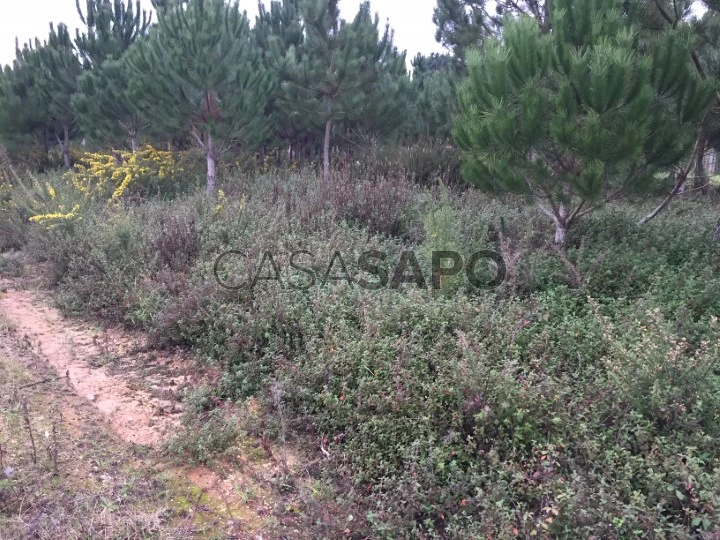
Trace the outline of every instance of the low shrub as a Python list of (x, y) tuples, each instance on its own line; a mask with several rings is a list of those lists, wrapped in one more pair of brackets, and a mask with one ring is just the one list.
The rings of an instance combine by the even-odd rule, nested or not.
[(373, 144), (358, 154), (354, 155), (350, 164), (358, 176), (369, 175), (406, 178), (416, 184), (428, 187), (440, 183), (455, 186), (465, 186), (461, 173), (461, 158), (459, 150), (447, 141), (429, 138), (407, 145), (381, 145)]
[(22, 216), (16, 204), (12, 199), (12, 186), (9, 174), (0, 178), (0, 252), (19, 248), (26, 242), (27, 236), (27, 229), (23, 221)]
[(70, 234), (74, 225), (90, 209), (90, 202), (68, 182), (64, 176), (56, 173), (50, 173), (43, 175), (30, 175), (24, 176), (16, 175), (9, 194), (7, 205), (9, 210), (14, 210), (17, 228), (25, 226), (24, 235), (28, 232), (27, 223), (36, 224), (47, 230), (61, 229)]

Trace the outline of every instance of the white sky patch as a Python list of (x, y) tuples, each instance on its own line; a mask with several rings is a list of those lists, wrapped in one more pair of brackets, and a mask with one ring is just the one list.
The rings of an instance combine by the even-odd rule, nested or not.
[[(48, 36), (50, 21), (56, 24), (63, 22), (70, 28), (71, 34), (75, 36), (75, 29), (81, 26), (74, 0), (0, 0), (0, 7), (2, 11), (0, 18), (0, 65), (10, 64), (15, 56), (15, 38), (19, 37), (20, 45), (37, 37), (42, 41)], [(388, 19), (395, 32), (395, 43), (399, 50), (408, 50), (408, 61), (418, 53), (442, 52), (443, 48), (434, 39), (435, 27), (432, 21), (432, 14), (437, 0), (376, 0), (370, 4), (372, 11), (379, 13), (381, 28)], [(360, 0), (340, 0), (341, 16), (351, 20), (357, 12)], [(252, 25), (257, 14), (257, 2), (253, 0), (244, 1), (240, 0), (240, 7), (246, 11)], [(150, 0), (141, 0), (141, 4), (144, 9), (153, 9)], [(85, 5), (85, 0), (81, 0), (81, 5)]]

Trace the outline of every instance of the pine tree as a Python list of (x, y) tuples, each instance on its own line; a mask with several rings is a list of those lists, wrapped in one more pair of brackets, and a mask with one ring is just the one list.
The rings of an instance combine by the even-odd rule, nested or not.
[(499, 20), (488, 13), (485, 0), (439, 0), (433, 14), (433, 21), (437, 28), (435, 37), (436, 41), (451, 51), (456, 58), (464, 58), (467, 48), (480, 46), (486, 38), (493, 35), (498, 24)]
[(413, 106), (416, 101), (415, 89), (407, 73), (404, 57), (393, 60), (393, 67), (387, 66), (387, 69), (383, 69), (377, 81), (363, 92), (355, 95), (354, 105), (350, 100), (347, 107), (348, 113), (339, 125), (344, 133), (343, 137), (350, 147), (363, 146), (369, 143), (386, 143), (396, 140), (402, 136), (414, 110)]
[(493, 2), (486, 0), (438, 0), (433, 13), (433, 21), (437, 28), (435, 39), (453, 53), (456, 59), (462, 63), (467, 53), (471, 49), (482, 46), (487, 40), (500, 34), (504, 15), (515, 17), (519, 15), (524, 15), (535, 18), (540, 26), (545, 32), (549, 31), (549, 23), (548, 6), (546, 0), (497, 0)]
[(15, 153), (22, 151), (34, 140), (41, 140), (46, 150), (49, 125), (49, 114), (45, 101), (37, 87), (37, 73), (34, 57), (38, 52), (26, 46), (22, 49), (16, 44), (16, 57), (11, 66), (6, 66), (3, 72), (0, 72), (0, 144), (4, 145), (10, 152)]
[(563, 245), (568, 229), (583, 215), (606, 200), (644, 189), (652, 182), (654, 173), (675, 163), (687, 155), (693, 145), (700, 120), (713, 95), (713, 86), (700, 78), (688, 63), (690, 48), (689, 29), (681, 25), (656, 36), (651, 42), (641, 43), (633, 20), (624, 15), (622, 0), (557, 0), (550, 15), (552, 33), (543, 33), (536, 20), (528, 17), (504, 21), (502, 39), (489, 43), (482, 53), (476, 51), (468, 56), (469, 74), (458, 92), (460, 113), (455, 120), (454, 137), (464, 152), (463, 173), (468, 180), (489, 191), (519, 193), (530, 197), (556, 225), (555, 241)]
[(159, 11), (157, 26), (152, 28), (148, 40), (139, 43), (128, 52), (127, 59), (131, 74), (130, 93), (145, 117), (153, 122), (154, 128), (173, 135), (188, 130), (203, 150), (207, 160), (207, 190), (212, 193), (216, 188), (217, 161), (225, 143), (240, 143), (248, 150), (261, 142), (267, 130), (266, 120), (263, 114), (268, 96), (272, 91), (272, 82), (264, 67), (245, 14), (240, 12), (237, 2), (229, 4), (221, 0), (193, 0), (183, 3), (173, 4)]
[[(720, 80), (720, 2), (717, 2), (716, 9), (710, 6), (697, 25), (698, 32), (701, 38), (697, 51), (697, 57), (701, 72), (712, 80)], [(716, 98), (711, 109), (706, 116), (703, 123), (701, 136), (702, 140), (701, 148), (708, 149), (720, 150), (720, 104)], [(698, 166), (702, 168), (702, 162), (703, 152), (698, 152)], [(700, 179), (704, 178), (704, 171), (700, 171)]]
[[(643, 0), (625, 5), (628, 12), (637, 16), (639, 20), (641, 39), (651, 42), (656, 35), (681, 26), (689, 27), (693, 30), (691, 34), (692, 43), (687, 60), (699, 76), (717, 82), (718, 72), (713, 69), (712, 58), (718, 46), (717, 31), (717, 12), (713, 12), (712, 2), (705, 4), (710, 10), (701, 21), (696, 21), (692, 8), (696, 3), (691, 0)], [(676, 167), (669, 176), (672, 181), (672, 186), (667, 196), (655, 209), (641, 219), (639, 223), (644, 224), (653, 219), (663, 211), (675, 197), (683, 193), (688, 179), (693, 168), (697, 168), (700, 179), (704, 176), (703, 167), (703, 157), (710, 142), (712, 127), (717, 121), (718, 99), (716, 95), (712, 108), (705, 113), (701, 128), (698, 133), (693, 153), (684, 165)]]
[(127, 143), (132, 151), (136, 152), (139, 147), (139, 136), (144, 124), (137, 108), (128, 90), (130, 84), (128, 67), (124, 60), (109, 59), (103, 62), (101, 66), (85, 73), (80, 78), (78, 92), (73, 98), (73, 102), (79, 123), (85, 135), (92, 140), (113, 145)]
[(299, 50), (291, 49), (288, 54), (282, 87), (284, 104), (289, 115), (323, 126), (323, 178), (327, 180), (330, 174), (330, 152), (333, 127), (336, 122), (348, 121), (352, 122), (353, 114), (360, 107), (369, 105), (371, 99), (377, 99), (377, 94), (373, 95), (372, 90), (377, 87), (382, 77), (397, 68), (398, 56), (394, 50), (391, 33), (387, 30), (382, 36), (378, 29), (378, 18), (371, 19), (369, 2), (362, 3), (354, 21), (348, 22), (340, 18), (337, 0), (302, 0), (301, 11), (305, 29), (305, 39)]
[(181, 5), (185, 3), (185, 0), (151, 0), (153, 7), (159, 12), (177, 5)]
[(98, 67), (107, 59), (118, 60), (131, 45), (140, 37), (147, 33), (153, 16), (140, 8), (140, 1), (127, 0), (126, 4), (121, 0), (86, 0), (86, 7), (85, 12), (81, 9), (80, 0), (76, 0), (76, 8), (81, 20), (86, 28), (85, 32), (77, 31), (75, 42), (78, 51), (86, 66)]
[(343, 106), (347, 112), (340, 125), (344, 132), (344, 139), (352, 145), (362, 146), (368, 142), (385, 142), (398, 138), (402, 127), (408, 122), (415, 99), (413, 85), (406, 68), (406, 53), (398, 51), (393, 44), (394, 34), (387, 23), (381, 37), (369, 29), (378, 28), (378, 19), (371, 17), (369, 4), (366, 4), (367, 9), (360, 9), (354, 22), (368, 29), (364, 34), (368, 40), (365, 49), (370, 51), (379, 42), (385, 44), (380, 55), (375, 62), (375, 74), (367, 83), (348, 94)]
[(294, 65), (299, 61), (298, 54), (304, 40), (304, 32), (300, 4), (301, 0), (273, 0), (268, 7), (262, 1), (258, 1), (258, 14), (253, 31), (266, 68), (273, 78), (274, 90), (268, 101), (266, 113), (271, 130), (266, 144), (273, 146), (289, 148), (289, 159), (292, 160), (299, 156), (301, 147), (305, 150), (306, 142), (314, 138), (314, 129), (302, 116), (287, 114), (282, 105), (282, 90), (280, 85), (285, 75), (284, 65)]
[(70, 139), (76, 123), (75, 111), (71, 101), (78, 88), (78, 80), (82, 72), (82, 65), (76, 54), (68, 29), (64, 24), (59, 24), (56, 30), (51, 23), (49, 36), (42, 46), (36, 38), (35, 47), (27, 46), (27, 56), (32, 62), (33, 68), (36, 72), (36, 82), (38, 91), (47, 105), (48, 112), (57, 141), (62, 151), (65, 167), (69, 169), (71, 165), (70, 152)]
[(452, 71), (454, 67), (452, 56), (448, 54), (432, 53), (428, 56), (425, 56), (421, 53), (417, 53), (411, 62), (413, 70), (413, 80), (417, 82), (422, 82), (423, 78), (430, 74), (439, 71)]
[(85, 14), (80, 8), (80, 0), (76, 0), (78, 12), (87, 29), (83, 34), (78, 31), (75, 43), (80, 54), (88, 68), (79, 80), (79, 92), (73, 97), (73, 104), (76, 109), (79, 123), (85, 134), (93, 140), (115, 144), (122, 140), (127, 141), (133, 152), (137, 150), (139, 135), (143, 122), (128, 94), (129, 76), (127, 65), (122, 58), (125, 53), (137, 40), (145, 38), (152, 16), (141, 10), (139, 0), (134, 7), (132, 0), (125, 4), (120, 0), (87, 0)]
[[(258, 4), (258, 13), (254, 30), (257, 42), (264, 56), (276, 61), (283, 57), (293, 47), (298, 48), (303, 42), (303, 29), (300, 8), (300, 0), (272, 0), (268, 9), (264, 2), (260, 0)], [(277, 64), (272, 67), (279, 68)]]
[(433, 53), (428, 57), (418, 54), (412, 61), (413, 70), (412, 81), (416, 91), (412, 120), (412, 124), (408, 130), (411, 137), (415, 139), (426, 138), (449, 139), (451, 135), (452, 123), (452, 115), (456, 106), (456, 88), (459, 81), (459, 77), (451, 56)]
[[(698, 34), (701, 38), (697, 53), (700, 70), (708, 77), (717, 81), (720, 77), (720, 0), (706, 0), (703, 2), (707, 11), (697, 25)], [(720, 152), (720, 100), (716, 98), (711, 109), (706, 114), (699, 139), (700, 143), (695, 165), (695, 187), (707, 191), (709, 173), (716, 171), (706, 171), (704, 162), (705, 152), (711, 149), (716, 152)], [(713, 235), (713, 242), (720, 242), (720, 219), (718, 219)]]

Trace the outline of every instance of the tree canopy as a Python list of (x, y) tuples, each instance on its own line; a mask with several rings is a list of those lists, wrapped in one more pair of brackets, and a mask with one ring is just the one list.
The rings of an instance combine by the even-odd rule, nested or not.
[(259, 49), (251, 34), (247, 18), (236, 2), (229, 4), (221, 0), (197, 0), (186, 5), (177, 4), (160, 11), (158, 25), (152, 29), (148, 39), (130, 50), (127, 59), (131, 75), (130, 92), (143, 116), (151, 120), (155, 128), (171, 134), (188, 130), (207, 157), (207, 190), (215, 191), (217, 161), (224, 144), (231, 142), (252, 150), (262, 139), (267, 128), (262, 114), (273, 82), (263, 65)]
[(454, 137), (464, 152), (464, 173), (470, 181), (489, 191), (526, 194), (555, 222), (557, 243), (564, 243), (567, 230), (583, 214), (605, 200), (646, 188), (656, 173), (688, 155), (695, 141), (699, 123), (714, 94), (714, 86), (695, 73), (689, 62), (691, 43), (689, 28), (681, 26), (662, 32), (646, 43), (640, 40), (636, 21), (625, 16), (619, 0), (566, 0), (555, 2), (551, 16), (552, 34), (545, 34), (536, 20), (526, 16), (504, 20), (502, 38), (490, 41), (481, 52), (472, 52), (468, 58), (468, 76), (459, 90), (460, 113), (455, 122)]

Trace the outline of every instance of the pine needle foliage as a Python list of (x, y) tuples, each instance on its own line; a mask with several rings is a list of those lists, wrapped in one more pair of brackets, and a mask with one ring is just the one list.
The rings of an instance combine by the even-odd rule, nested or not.
[(468, 57), (469, 72), (458, 93), (460, 112), (454, 120), (454, 137), (464, 152), (464, 176), (472, 183), (490, 192), (524, 194), (556, 223), (555, 242), (563, 244), (568, 229), (585, 213), (603, 202), (619, 196), (646, 191), (652, 186), (655, 173), (683, 159), (690, 151), (696, 138), (699, 123), (714, 94), (714, 85), (700, 78), (689, 62), (692, 43), (689, 27), (681, 25), (657, 34), (650, 42), (640, 39), (632, 17), (624, 12), (621, 0), (556, 0), (551, 11), (551, 33), (544, 33), (535, 19), (524, 17), (504, 20), (502, 38), (489, 42), (482, 52), (472, 51)]
[(248, 151), (254, 149), (266, 135), (267, 123), (263, 115), (272, 87), (272, 80), (264, 68), (257, 44), (251, 33), (246, 14), (240, 11), (238, 2), (228, 3), (222, 0), (193, 0), (185, 3), (171, 3), (159, 11), (158, 24), (150, 33), (149, 38), (128, 51), (127, 60), (131, 75), (130, 94), (144, 117), (152, 121), (154, 129), (172, 135), (189, 132), (204, 152), (207, 159), (207, 190), (215, 191), (217, 159), (230, 142)]

